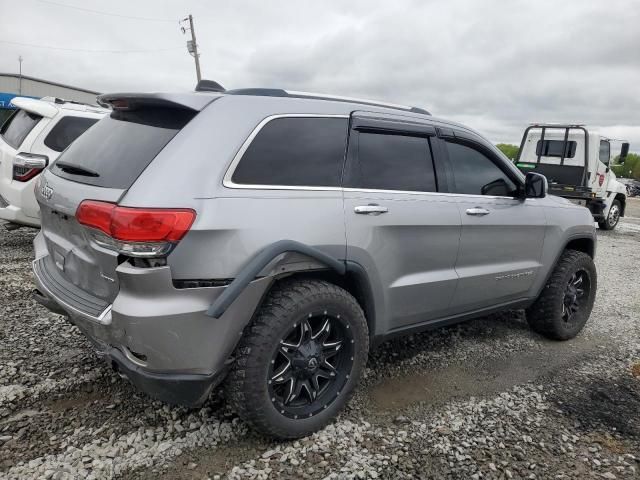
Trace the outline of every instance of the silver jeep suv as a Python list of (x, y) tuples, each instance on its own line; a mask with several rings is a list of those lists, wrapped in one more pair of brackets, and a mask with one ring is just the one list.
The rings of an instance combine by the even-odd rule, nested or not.
[(304, 436), (328, 423), (344, 406), (361, 377), (370, 347), (392, 336), (438, 327), (503, 309), (525, 308), (532, 329), (552, 339), (565, 340), (576, 336), (590, 316), (596, 290), (595, 229), (589, 210), (546, 193), (546, 180), (539, 174), (522, 175), (488, 140), (464, 126), (433, 117), (423, 109), (269, 89), (246, 89), (175, 94), (108, 94), (100, 98), (114, 110), (69, 147), (43, 174), (36, 189), (42, 215), (42, 230), (35, 240), (35, 298), (54, 312), (67, 315), (118, 372), (150, 395), (171, 403), (199, 406), (224, 378), (228, 399), (243, 419), (261, 431), (282, 439)]

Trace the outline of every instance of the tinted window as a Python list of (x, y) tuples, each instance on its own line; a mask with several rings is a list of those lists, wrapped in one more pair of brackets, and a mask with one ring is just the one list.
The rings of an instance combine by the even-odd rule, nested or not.
[(610, 160), (610, 143), (607, 141), (601, 141), (600, 144), (599, 157), (600, 161), (606, 164), (608, 164)]
[(125, 189), (129, 188), (146, 167), (187, 122), (194, 116), (195, 112), (189, 110), (157, 107), (148, 107), (141, 110), (127, 111), (113, 111), (111, 115), (101, 120), (69, 146), (58, 158), (51, 168), (52, 173), (74, 181), (104, 187)]
[(348, 120), (339, 118), (298, 118), (281, 118), (272, 120), (263, 127), (249, 146), (235, 170), (232, 177), (233, 182), (239, 184), (297, 186), (339, 186), (346, 143)]
[(429, 145), (429, 141), (425, 138), (400, 135), (392, 135), (362, 132), (358, 134), (358, 155), (350, 171), (349, 186), (356, 188), (429, 192), (436, 191), (436, 183), (432, 158)]
[(17, 149), (22, 143), (26, 137), (42, 118), (43, 117), (23, 110), (17, 110), (3, 125), (0, 134), (8, 144)]
[(51, 149), (55, 151), (60, 152), (67, 148), (74, 140), (84, 133), (87, 129), (99, 120), (95, 118), (88, 118), (68, 116), (62, 118), (51, 130), (44, 140), (44, 144)]
[[(544, 146), (542, 141), (538, 140), (536, 147), (536, 156), (553, 157), (561, 158), (564, 155), (562, 154), (564, 142), (563, 140), (544, 140)], [(575, 156), (576, 148), (576, 141), (567, 141), (564, 157), (567, 158), (572, 158)]]
[(446, 141), (448, 155), (453, 171), (455, 183), (452, 192), (456, 193), (482, 195), (507, 196), (515, 195), (516, 185), (508, 177), (493, 161), (480, 151), (465, 145)]

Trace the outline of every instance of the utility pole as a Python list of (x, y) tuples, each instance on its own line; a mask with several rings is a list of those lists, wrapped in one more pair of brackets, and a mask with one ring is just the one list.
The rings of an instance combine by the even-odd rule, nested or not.
[(23, 94), (22, 93), (22, 71), (21, 64), (22, 66), (23, 57), (20, 55), (18, 59), (19, 63), (19, 95)]
[(181, 28), (183, 34), (185, 34), (188, 29), (191, 34), (191, 40), (187, 42), (187, 49), (190, 55), (194, 57), (196, 70), (197, 81), (199, 82), (201, 79), (201, 74), (199, 58), (198, 47), (196, 40), (196, 36), (194, 26), (193, 18), (191, 14), (190, 14), (185, 18), (181, 21), (184, 22), (188, 20), (190, 26), (186, 29), (183, 25)]

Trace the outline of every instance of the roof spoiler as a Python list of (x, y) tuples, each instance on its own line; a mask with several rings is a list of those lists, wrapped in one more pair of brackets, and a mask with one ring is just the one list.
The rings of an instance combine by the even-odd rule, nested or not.
[(128, 111), (135, 110), (145, 107), (159, 107), (185, 109), (196, 111), (200, 111), (217, 98), (214, 96), (203, 96), (186, 93), (169, 94), (161, 93), (114, 93), (97, 96), (97, 100), (100, 105), (118, 110), (124, 110)]
[(58, 108), (50, 102), (38, 99), (25, 97), (14, 97), (10, 102), (16, 107), (31, 113), (50, 118), (54, 116), (58, 113)]

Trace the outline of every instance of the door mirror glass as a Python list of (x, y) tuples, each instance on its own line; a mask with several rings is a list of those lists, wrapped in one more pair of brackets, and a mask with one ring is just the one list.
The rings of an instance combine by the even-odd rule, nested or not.
[(548, 186), (546, 177), (542, 174), (531, 172), (527, 172), (525, 179), (525, 198), (544, 198), (546, 195)]
[(622, 164), (624, 163), (629, 151), (629, 148), (630, 144), (626, 142), (622, 143), (621, 152), (619, 158), (619, 163)]

